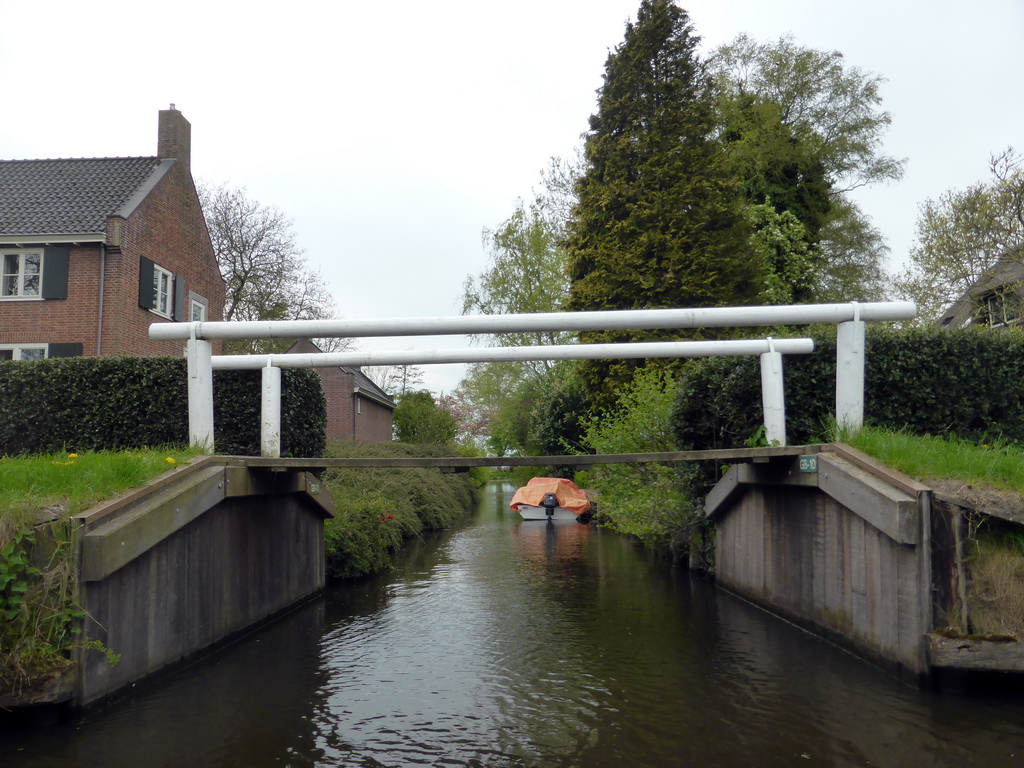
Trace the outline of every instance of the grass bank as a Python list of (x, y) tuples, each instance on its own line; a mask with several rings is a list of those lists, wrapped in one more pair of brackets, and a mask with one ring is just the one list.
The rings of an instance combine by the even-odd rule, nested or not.
[(75, 601), (75, 578), (71, 544), (70, 516), (193, 459), (199, 452), (180, 449), (157, 448), (126, 452), (103, 452), (61, 453), (28, 457), (0, 458), (0, 692), (14, 693), (44, 683), (69, 668), (71, 655), (80, 638), (77, 620), (83, 616)]
[(904, 431), (894, 431), (865, 427), (857, 432), (839, 435), (838, 439), (907, 474), (923, 481), (934, 479), (950, 479), (973, 485), (984, 485), (1024, 494), (1024, 450), (1018, 445), (1010, 443), (979, 444), (955, 438), (946, 438), (912, 435)]
[(957, 438), (921, 437), (898, 431), (864, 428), (854, 434), (842, 434), (840, 439), (880, 461), (932, 486), (944, 489), (994, 514), (973, 513), (968, 516), (969, 534), (966, 554), (968, 627), (955, 627), (959, 631), (986, 636), (1011, 636), (1024, 639), (1024, 527), (1012, 520), (1024, 520), (1024, 448), (1011, 442), (979, 444)]
[[(325, 533), (328, 576), (335, 578), (354, 578), (392, 568), (395, 557), (407, 540), (424, 532), (450, 527), (475, 509), (479, 490), (485, 479), (481, 472), (447, 473), (435, 468), (404, 468), (400, 469), (329, 469), (322, 479), (335, 498), (335, 518), (327, 521)], [(398, 457), (451, 456), (452, 448), (448, 446), (398, 443), (367, 444), (347, 442), (328, 444), (326, 455), (336, 457)]]

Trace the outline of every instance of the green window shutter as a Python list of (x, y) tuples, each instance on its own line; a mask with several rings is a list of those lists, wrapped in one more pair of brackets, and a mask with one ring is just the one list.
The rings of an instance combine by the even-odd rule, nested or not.
[(150, 260), (144, 257), (140, 257), (139, 290), (139, 295), (138, 302), (140, 307), (151, 310), (155, 309), (156, 305), (156, 298), (154, 284), (154, 263)]
[(185, 313), (187, 295), (184, 276), (179, 275), (175, 275), (174, 280), (174, 310), (173, 319), (180, 322), (188, 319)]
[(54, 358), (75, 357), (82, 356), (83, 352), (83, 343), (50, 343), (48, 346), (48, 358)]
[(42, 283), (42, 299), (67, 299), (68, 293), (68, 279), (69, 257), (70, 248), (65, 246), (44, 248), (44, 253)]

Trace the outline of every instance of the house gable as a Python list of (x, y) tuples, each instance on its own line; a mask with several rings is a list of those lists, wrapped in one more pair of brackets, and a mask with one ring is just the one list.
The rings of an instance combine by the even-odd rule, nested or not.
[[(392, 413), (395, 407), (395, 402), (357, 367), (315, 368), (320, 376), (327, 404), (327, 436), (328, 440), (371, 442), (390, 442), (392, 438)], [(290, 354), (302, 354), (319, 353), (323, 351), (309, 340), (301, 340), (292, 345), (285, 353)]]
[[(0, 344), (56, 344), (66, 352), (77, 344), (84, 354), (182, 354), (180, 343), (150, 341), (147, 330), (152, 322), (193, 319), (219, 320), (223, 317), (224, 287), (190, 170), (190, 125), (173, 107), (160, 113), (157, 157), (0, 161), (0, 253), (11, 254), (4, 264), (25, 285), (27, 272), (40, 267), (42, 291), (8, 291), (0, 299)], [(140, 282), (149, 264), (148, 283)], [(162, 301), (153, 301), (160, 289)]]

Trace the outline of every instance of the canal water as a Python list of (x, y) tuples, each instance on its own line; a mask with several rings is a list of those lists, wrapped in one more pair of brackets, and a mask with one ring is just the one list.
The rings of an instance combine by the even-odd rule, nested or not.
[(464, 527), (419, 542), (395, 571), (382, 577), (338, 587), (268, 628), (158, 682), (148, 684), (72, 723), (0, 735), (0, 767), (102, 768), (316, 766), (660, 767), (665, 766), (1024, 766), (1024, 694), (999, 697), (938, 696), (918, 690), (684, 572), (674, 571), (621, 538), (586, 525), (523, 522), (505, 508), (513, 488), (490, 486), (479, 513)]

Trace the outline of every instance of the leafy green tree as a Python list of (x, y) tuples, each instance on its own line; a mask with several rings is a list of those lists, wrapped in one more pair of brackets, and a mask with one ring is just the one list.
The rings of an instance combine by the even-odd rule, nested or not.
[[(738, 186), (724, 165), (722, 144), (713, 137), (716, 118), (710, 83), (697, 53), (698, 38), (686, 13), (668, 0), (642, 0), (635, 23), (627, 23), (624, 40), (607, 59), (597, 112), (590, 119), (590, 131), (585, 140), (585, 170), (577, 185), (579, 201), (569, 225), (567, 241), (571, 280), (568, 310), (722, 306), (752, 303), (760, 290), (759, 264), (752, 257), (738, 196)], [(607, 406), (615, 389), (630, 379), (635, 362), (589, 362), (580, 368), (594, 403)], [(650, 338), (657, 334), (583, 333), (582, 340), (590, 342)]]
[(819, 163), (829, 186), (840, 193), (874, 183), (900, 179), (905, 162), (881, 153), (882, 138), (892, 119), (891, 114), (880, 110), (882, 77), (868, 73), (858, 67), (845, 65), (843, 53), (820, 51), (798, 46), (790, 35), (784, 36), (774, 43), (760, 43), (744, 34), (716, 50), (709, 63), (724, 98), (743, 104), (754, 105), (773, 104), (780, 110), (769, 125), (777, 121), (790, 129), (797, 144), (809, 143), (814, 160)]
[[(511, 216), (494, 230), (484, 229), (484, 242), (490, 253), (488, 265), (480, 275), (467, 277), (464, 286), (463, 313), (508, 314), (554, 312), (562, 307), (568, 292), (566, 256), (561, 244), (575, 171), (572, 161), (553, 159), (548, 169), (542, 173), (543, 189), (529, 205), (520, 200)], [(549, 375), (552, 367), (548, 360), (522, 363), (490, 363), (474, 365), (449, 399), (450, 405), (458, 414), (465, 434), (500, 455), (527, 451), (528, 417), (537, 381)], [(534, 333), (503, 333), (477, 338), (495, 346), (518, 346), (564, 344), (573, 340), (573, 334), (562, 332), (538, 332)]]
[[(759, 43), (744, 34), (729, 44), (718, 48), (708, 62), (717, 84), (720, 132), (727, 145), (727, 164), (740, 181), (750, 206), (771, 205), (782, 217), (790, 213), (802, 226), (806, 252), (797, 245), (799, 259), (812, 274), (806, 275), (776, 259), (776, 269), (765, 272), (766, 299), (770, 304), (784, 284), (792, 302), (883, 298), (889, 290), (883, 264), (888, 251), (877, 232), (845, 193), (860, 186), (900, 179), (904, 163), (881, 152), (881, 138), (891, 121), (891, 115), (881, 109), (880, 87), (884, 79), (845, 65), (842, 54), (800, 47), (788, 35), (773, 43)], [(778, 244), (778, 222), (755, 212), (747, 212), (755, 221), (755, 244), (762, 252), (765, 238)], [(770, 226), (774, 232), (761, 233), (757, 226)]]
[[(680, 547), (692, 539), (700, 526), (691, 489), (696, 471), (694, 467), (678, 467), (656, 464), (620, 464), (597, 466), (588, 481), (591, 487), (598, 491), (603, 512), (609, 526), (620, 532), (636, 536), (647, 544)], [(675, 440), (669, 419), (676, 390), (675, 380), (664, 370), (646, 369), (638, 372), (631, 383), (621, 391), (613, 408), (586, 421), (582, 442), (589, 451), (599, 453), (625, 453), (675, 450)]]
[(407, 392), (399, 398), (393, 414), (393, 426), (395, 439), (401, 442), (447, 444), (454, 440), (458, 431), (458, 425), (451, 413), (439, 407), (430, 393), (426, 391)]
[(540, 377), (531, 375), (521, 362), (495, 362), (468, 366), (466, 377), (461, 380), (448, 401), (452, 411), (457, 413), (460, 420), (460, 433), (479, 445), (486, 446), (489, 451), (500, 456), (522, 453), (526, 450), (531, 408), (535, 394), (536, 384)]
[(772, 204), (771, 198), (767, 198), (766, 203), (748, 206), (747, 217), (752, 227), (751, 242), (763, 265), (764, 285), (761, 297), (765, 304), (782, 305), (797, 303), (809, 297), (815, 281), (818, 257), (818, 249), (809, 242), (806, 228), (796, 216), (788, 210), (778, 211)]
[(832, 214), (825, 225), (818, 246), (822, 253), (813, 300), (824, 303), (852, 301), (882, 301), (888, 299), (893, 292), (892, 278), (884, 266), (890, 251), (880, 231), (872, 225), (868, 217), (853, 203), (844, 196), (833, 199)]
[(1024, 261), (1024, 160), (1012, 147), (989, 159), (990, 177), (988, 181), (975, 183), (962, 190), (948, 190), (936, 200), (929, 199), (922, 204), (916, 226), (916, 242), (910, 253), (911, 265), (900, 278), (899, 290), (918, 303), (918, 321), (930, 322), (936, 320), (948, 306), (958, 299), (1000, 260)]
[[(520, 199), (514, 213), (496, 229), (484, 231), (484, 238), (490, 250), (490, 260), (487, 268), (477, 278), (467, 277), (464, 286), (463, 314), (505, 314), (551, 312), (560, 309), (566, 298), (568, 286), (565, 254), (557, 240), (557, 233), (548, 218), (543, 215), (541, 204), (538, 200), (528, 207)], [(531, 333), (496, 333), (488, 339), (496, 346), (547, 345), (565, 343), (572, 335), (562, 332), (539, 331)], [(544, 361), (528, 365), (537, 373), (545, 373), (551, 365)]]

